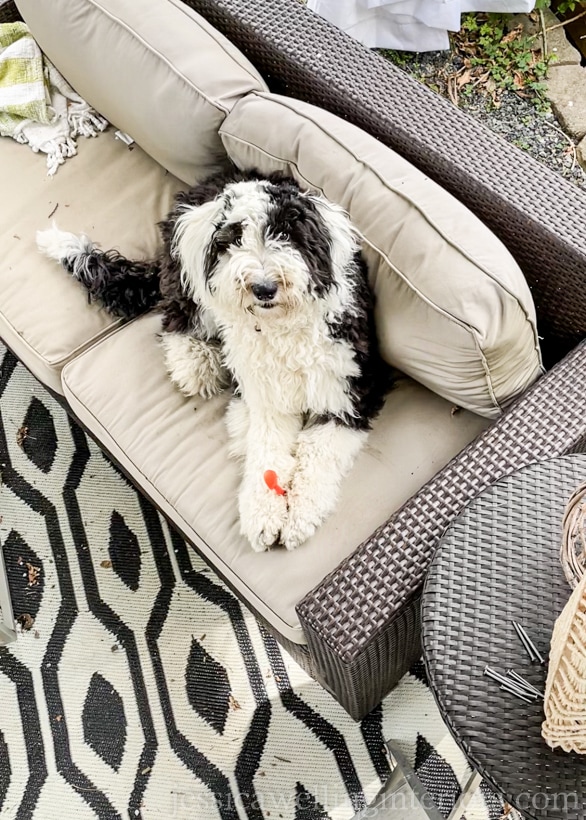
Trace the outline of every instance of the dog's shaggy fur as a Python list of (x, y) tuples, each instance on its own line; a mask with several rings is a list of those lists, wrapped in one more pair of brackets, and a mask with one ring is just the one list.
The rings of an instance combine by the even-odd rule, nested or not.
[[(256, 550), (264, 550), (279, 541), (291, 550), (305, 541), (335, 508), (341, 482), (364, 443), (372, 420), (381, 408), (390, 379), (377, 350), (371, 294), (357, 236), (345, 212), (322, 197), (303, 192), (292, 179), (275, 175), (263, 179), (257, 172), (235, 173), (212, 178), (177, 196), (173, 210), (160, 226), (164, 245), (156, 260), (133, 263), (114, 251), (100, 251), (88, 238), (53, 229), (37, 233), (38, 248), (59, 262), (87, 288), (90, 299), (97, 300), (116, 315), (131, 318), (158, 306), (163, 312), (162, 348), (170, 377), (184, 394), (210, 397), (233, 382), (235, 393), (226, 413), (232, 454), (243, 460), (243, 478), (239, 496), (240, 529)], [(282, 496), (267, 487), (262, 477), (267, 469), (274, 469), (287, 494)]]

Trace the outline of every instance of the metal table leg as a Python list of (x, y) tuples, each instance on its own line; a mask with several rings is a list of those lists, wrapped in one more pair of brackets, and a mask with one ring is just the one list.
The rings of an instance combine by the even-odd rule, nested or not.
[[(393, 771), (384, 788), (369, 807), (355, 816), (354, 820), (416, 820), (445, 820), (399, 747), (394, 741), (387, 741), (386, 745), (395, 764)], [(461, 795), (450, 814), (448, 820), (460, 820), (472, 798), (480, 786), (482, 779), (478, 772), (473, 772), (465, 786)]]
[(0, 646), (2, 646), (16, 640), (16, 632), (13, 611), (7, 579), (6, 570), (2, 549), (0, 545)]

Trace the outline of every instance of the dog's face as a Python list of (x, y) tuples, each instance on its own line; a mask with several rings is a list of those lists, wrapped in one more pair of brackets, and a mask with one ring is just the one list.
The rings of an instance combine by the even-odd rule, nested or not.
[(180, 261), (183, 288), (192, 298), (225, 320), (234, 321), (241, 312), (252, 313), (257, 321), (278, 321), (296, 311), (306, 310), (307, 304), (338, 302), (352, 286), (346, 271), (358, 248), (356, 236), (345, 211), (319, 197), (305, 194), (291, 181), (254, 180), (229, 184), (213, 201), (195, 207), (186, 206), (176, 221), (173, 240), (173, 253)]

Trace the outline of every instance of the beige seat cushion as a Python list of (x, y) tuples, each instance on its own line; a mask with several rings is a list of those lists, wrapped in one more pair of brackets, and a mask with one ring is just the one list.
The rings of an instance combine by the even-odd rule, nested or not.
[(176, 176), (190, 184), (226, 164), (227, 160), (218, 132), (220, 124), (237, 99), (252, 90), (266, 90), (266, 85), (252, 65), (230, 42), (199, 15), (179, 0), (53, 0), (46, 2), (19, 0), (16, 5), (42, 49), (78, 93), (118, 128), (128, 133), (152, 157)]
[(377, 299), (377, 328), (383, 354), (390, 363), (454, 403), (493, 418), (542, 373), (533, 301), (525, 277), (503, 244), (463, 205), (393, 151), (359, 129), (332, 114), (308, 104), (275, 95), (254, 93), (239, 101), (220, 129), (228, 153), (239, 167), (256, 167), (264, 173), (279, 170), (293, 175), (305, 188), (316, 189), (346, 208), (363, 237), (365, 253)]
[(171, 520), (185, 533), (227, 580), (240, 590), (241, 595), (285, 637), (301, 644), (305, 640), (295, 612), (296, 604), (441, 467), (488, 424), (487, 420), (466, 411), (453, 414), (451, 404), (405, 377), (390, 394), (365, 448), (344, 483), (338, 510), (309, 542), (292, 552), (279, 548), (266, 553), (255, 553), (239, 532), (237, 517), (238, 474), (236, 464), (227, 457), (227, 435), (224, 423), (226, 395), (207, 401), (185, 398), (173, 387), (165, 373), (156, 335), (160, 328), (160, 318), (155, 313), (124, 326), (67, 365), (62, 374), (65, 397), (78, 417)]
[(35, 231), (48, 227), (53, 218), (62, 229), (86, 232), (105, 248), (116, 246), (122, 252), (141, 257), (154, 254), (158, 241), (156, 222), (166, 214), (176, 191), (185, 186), (153, 161), (138, 146), (131, 151), (108, 130), (94, 139), (79, 140), (79, 154), (67, 161), (53, 178), (48, 178), (43, 157), (7, 138), (0, 140), (0, 167), (2, 171), (2, 203), (0, 210), (0, 335), (38, 379), (56, 391), (61, 392), (60, 371), (64, 364), (86, 346), (110, 332), (119, 322), (95, 305), (88, 305), (86, 292), (56, 263), (40, 255), (35, 244)]

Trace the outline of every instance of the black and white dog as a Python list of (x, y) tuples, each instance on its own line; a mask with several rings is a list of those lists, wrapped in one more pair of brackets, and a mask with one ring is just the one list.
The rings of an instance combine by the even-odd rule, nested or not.
[[(100, 251), (90, 239), (53, 228), (37, 233), (38, 246), (47, 256), (58, 261), (85, 286), (90, 296), (117, 315), (132, 318), (156, 306), (163, 312), (162, 348), (170, 378), (185, 395), (210, 397), (233, 382), (235, 391), (226, 413), (232, 455), (243, 460), (243, 477), (239, 497), (241, 531), (259, 552), (279, 542), (291, 550), (308, 539), (336, 506), (342, 477), (349, 471), (390, 386), (388, 371), (379, 356), (375, 333), (372, 298), (356, 232), (344, 210), (320, 196), (304, 192), (288, 177), (236, 172), (214, 177), (177, 196), (173, 210), (160, 225), (164, 245), (156, 260), (131, 262), (114, 251)], [(265, 471), (275, 471), (284, 494), (266, 485)]]

